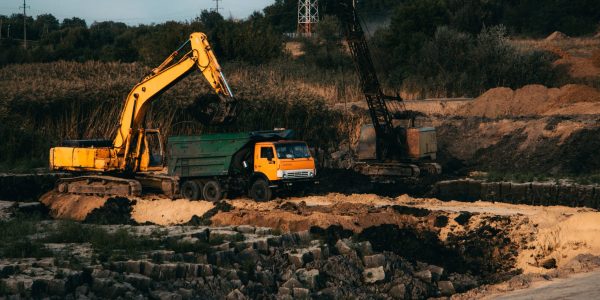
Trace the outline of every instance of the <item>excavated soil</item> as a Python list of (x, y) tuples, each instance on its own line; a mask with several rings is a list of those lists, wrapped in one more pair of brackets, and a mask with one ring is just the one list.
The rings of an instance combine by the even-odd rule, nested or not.
[[(130, 205), (131, 209), (128, 213), (131, 218), (137, 223), (141, 224), (146, 223), (151, 223), (164, 226), (168, 225), (181, 224), (189, 222), (193, 216), (201, 216), (214, 207), (213, 203), (204, 201), (190, 201), (183, 199), (174, 200), (157, 197), (149, 196), (144, 198), (132, 198)], [(89, 220), (90, 215), (94, 215), (93, 219), (112, 219), (111, 215), (127, 211), (114, 204), (113, 198), (109, 198), (96, 196), (89, 196), (66, 194), (59, 194), (54, 191), (50, 191), (39, 200), (45, 205), (49, 207), (54, 218), (65, 219), (70, 219), (78, 221)]]
[[(324, 196), (314, 196), (258, 203), (248, 199), (227, 200), (227, 209), (212, 209), (215, 204), (202, 201), (192, 202), (185, 200), (172, 201), (165, 199), (148, 200), (140, 199), (130, 200), (131, 207), (130, 218), (137, 223), (174, 224), (185, 224), (194, 219), (205, 217), (214, 226), (247, 225), (272, 228), (285, 232), (313, 231), (317, 233), (333, 227), (339, 235), (357, 235), (373, 244), (374, 248), (384, 251), (396, 251), (401, 255), (444, 266), (458, 272), (476, 271), (489, 277), (499, 273), (504, 274), (517, 270), (536, 273), (548, 272), (548, 260), (553, 262), (549, 269), (564, 266), (579, 254), (600, 255), (600, 240), (596, 237), (600, 229), (600, 212), (588, 208), (542, 207), (485, 202), (466, 203), (453, 201), (445, 202), (435, 199), (417, 199), (405, 195), (395, 198), (382, 197), (370, 194), (356, 194), (352, 195), (331, 194)], [(68, 201), (55, 196), (43, 199), (53, 217), (82, 220), (91, 215), (97, 214), (92, 207), (103, 207), (97, 197)], [(153, 204), (161, 209), (148, 210)], [(83, 205), (88, 199), (90, 204)]]
[(600, 119), (596, 116), (548, 116), (544, 117), (509, 117), (498, 119), (490, 119), (478, 117), (455, 118), (441, 121), (436, 125), (438, 132), (439, 161), (448, 172), (464, 169), (509, 172), (534, 172), (548, 176), (570, 174), (592, 174), (600, 168), (600, 159), (595, 153), (600, 146), (600, 142), (597, 137), (600, 133)]
[(457, 115), (468, 116), (474, 116), (490, 118), (541, 115), (549, 116), (556, 115), (600, 114), (600, 91), (592, 87), (581, 85), (570, 84), (560, 88), (548, 88), (542, 85), (528, 85), (516, 90), (508, 88), (495, 88), (488, 91), (476, 99), (471, 103), (467, 104), (457, 111)]

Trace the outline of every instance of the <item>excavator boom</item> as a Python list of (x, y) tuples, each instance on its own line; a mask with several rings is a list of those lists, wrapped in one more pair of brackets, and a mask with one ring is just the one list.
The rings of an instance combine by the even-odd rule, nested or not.
[(205, 33), (192, 33), (189, 40), (179, 48), (191, 43), (192, 50), (176, 63), (169, 65), (180, 51), (176, 51), (170, 56), (158, 67), (154, 69), (150, 75), (145, 78), (132, 89), (126, 99), (124, 108), (121, 113), (118, 131), (113, 143), (114, 147), (120, 149), (126, 148), (130, 139), (132, 131), (141, 127), (151, 100), (184, 77), (196, 68), (200, 70), (207, 81), (221, 100), (220, 108), (213, 114), (210, 122), (214, 124), (223, 123), (231, 120), (235, 114), (235, 101), (234, 97), (217, 60), (208, 42)]

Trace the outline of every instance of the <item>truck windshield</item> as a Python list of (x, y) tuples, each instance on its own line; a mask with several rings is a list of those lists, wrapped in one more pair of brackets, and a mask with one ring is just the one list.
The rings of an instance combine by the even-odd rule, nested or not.
[(311, 157), (307, 145), (304, 143), (283, 143), (279, 144), (276, 144), (277, 158), (281, 159), (308, 158)]

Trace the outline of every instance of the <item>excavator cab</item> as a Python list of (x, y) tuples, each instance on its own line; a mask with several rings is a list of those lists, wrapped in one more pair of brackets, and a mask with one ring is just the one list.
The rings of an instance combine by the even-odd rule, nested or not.
[(164, 151), (161, 133), (158, 129), (145, 129), (144, 132), (144, 137), (143, 142), (140, 150), (141, 156), (140, 171), (161, 171), (164, 167)]

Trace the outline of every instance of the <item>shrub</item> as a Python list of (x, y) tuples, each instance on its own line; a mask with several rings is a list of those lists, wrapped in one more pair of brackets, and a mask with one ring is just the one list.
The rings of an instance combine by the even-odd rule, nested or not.
[(17, 241), (13, 241), (4, 245), (2, 251), (2, 257), (17, 258), (33, 258), (50, 257), (52, 254), (42, 243), (25, 238)]
[(29, 236), (36, 233), (38, 218), (31, 218), (20, 216), (17, 217), (7, 221), (0, 221), (0, 257), (11, 257), (15, 258), (36, 257), (36, 258), (49, 256), (51, 254), (46, 247), (40, 242), (32, 240)]
[(548, 86), (556, 86), (561, 84), (568, 78), (567, 71), (563, 66), (554, 66), (553, 63), (557, 58), (553, 53), (539, 51), (521, 52), (509, 43), (505, 27), (497, 26), (484, 29), (479, 35), (475, 36), (457, 31), (447, 27), (439, 27), (432, 39), (423, 46), (415, 64), (415, 72), (408, 77), (404, 85), (409, 91), (420, 92), (423, 97), (437, 97), (476, 96), (491, 88), (501, 86), (516, 88), (529, 84), (542, 84)]

